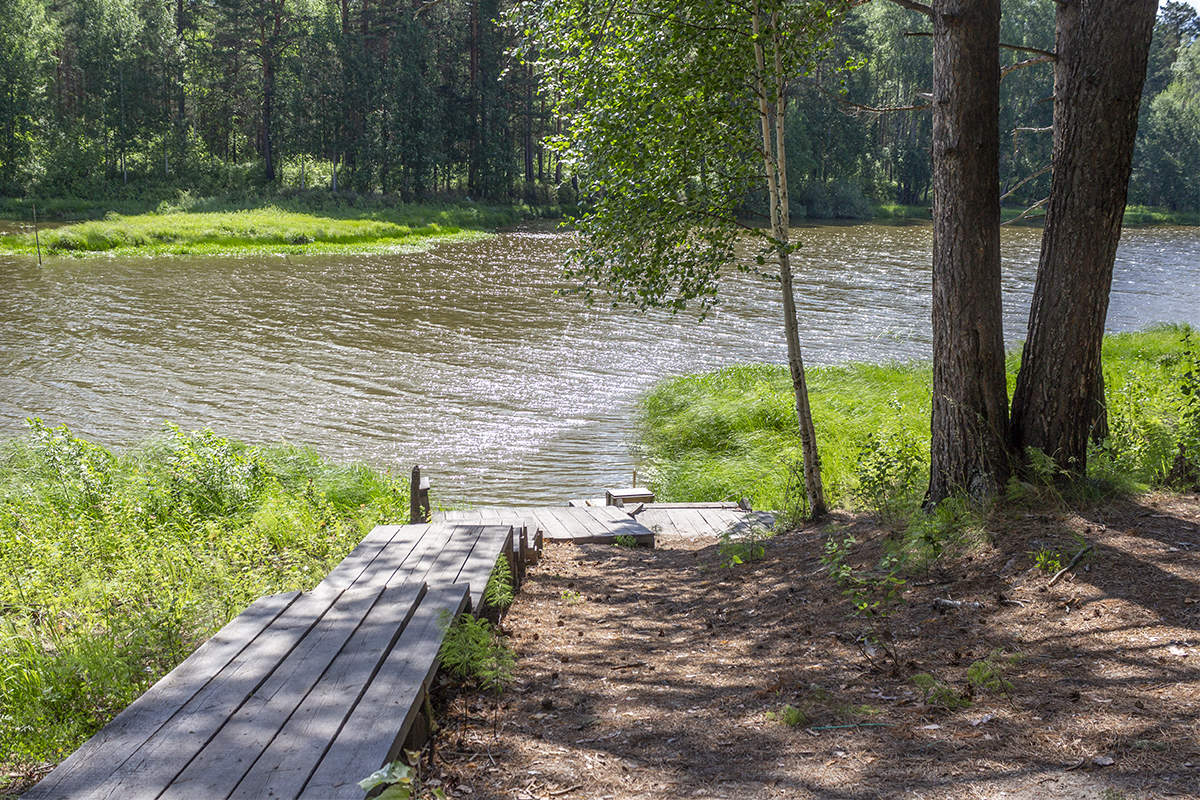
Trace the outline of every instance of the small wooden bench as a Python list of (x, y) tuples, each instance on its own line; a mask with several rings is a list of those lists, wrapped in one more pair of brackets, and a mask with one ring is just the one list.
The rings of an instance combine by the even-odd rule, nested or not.
[(235, 618), (25, 794), (24, 798), (112, 798), (363, 798), (357, 782), (399, 756), (421, 713), (448, 622), (464, 610), (484, 611), (484, 588), (501, 554), (507, 557), (515, 586), (522, 574), (522, 532), (503, 525), (426, 524), (376, 527), (313, 591), (264, 597)]

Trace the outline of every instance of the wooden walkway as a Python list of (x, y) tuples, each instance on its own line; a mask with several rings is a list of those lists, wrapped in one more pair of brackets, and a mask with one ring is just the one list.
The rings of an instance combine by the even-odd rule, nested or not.
[(419, 720), (447, 623), (463, 609), (482, 611), (485, 584), (502, 554), (507, 557), (515, 584), (537, 553), (526, 532), (510, 525), (430, 524), (376, 527), (313, 591), (263, 597), (222, 629), (25, 794), (25, 798), (141, 799), (162, 798), (363, 798), (356, 782), (396, 758)]
[(653, 545), (656, 536), (695, 538), (745, 534), (755, 530), (771, 530), (775, 521), (774, 515), (768, 512), (746, 510), (733, 503), (650, 503), (621, 507), (604, 505), (602, 499), (591, 501), (573, 501), (574, 505), (559, 507), (486, 507), (467, 510), (455, 510), (435, 513), (435, 519), (462, 524), (516, 524), (540, 531), (546, 540), (577, 543), (615, 543), (618, 536), (633, 537), (638, 544)]
[(677, 536), (692, 538), (746, 534), (756, 529), (769, 531), (774, 526), (775, 516), (769, 512), (745, 510), (736, 504), (728, 503), (650, 503), (635, 511), (635, 519), (644, 526), (664, 536)]
[(563, 507), (486, 507), (474, 509), (439, 512), (434, 515), (435, 520), (464, 524), (494, 524), (525, 525), (531, 530), (540, 530), (546, 540), (576, 543), (615, 543), (618, 537), (631, 537), (637, 544), (653, 545), (655, 535), (653, 531), (632, 516), (624, 509), (612, 506), (584, 507)]
[(504, 555), (515, 589), (538, 557), (543, 539), (577, 543), (616, 543), (621, 536), (652, 547), (656, 536), (719, 536), (773, 524), (771, 515), (722, 504), (639, 504), (630, 508), (588, 504), (571, 507), (493, 507), (437, 513), (432, 524), (377, 526), (313, 590), (263, 597), (234, 619), (24, 795), (25, 799), (152, 800), (199, 798), (303, 798), (310, 800), (363, 799), (357, 782), (398, 757), (407, 742), (418, 742), (428, 727), (423, 711), (448, 621), (464, 610), (485, 614), (484, 593), (490, 575)]

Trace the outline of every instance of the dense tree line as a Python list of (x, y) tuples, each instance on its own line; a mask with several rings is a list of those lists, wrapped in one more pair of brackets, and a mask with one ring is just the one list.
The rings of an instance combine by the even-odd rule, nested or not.
[(548, 125), (530, 73), (505, 56), (512, 40), (495, 21), (501, 11), (498, 0), (142, 0), (0, 0), (0, 192), (91, 195), (155, 183), (207, 191), (280, 181), (286, 164), (289, 183), (422, 198), (439, 192), (501, 199), (562, 179), (561, 169), (539, 145)]
[[(788, 127), (795, 202), (816, 216), (861, 216), (871, 200), (888, 203), (930, 205), (932, 196), (932, 115), (928, 108), (933, 72), (932, 26), (894, 3), (874, 1), (856, 9), (842, 23), (834, 51), (821, 71), (800, 89)], [(1181, 2), (1166, 2), (1158, 16), (1143, 93), (1129, 202), (1183, 210), (1200, 210), (1200, 18), (1193, 7)], [(1054, 49), (1056, 4), (1037, 0), (1003, 0), (1001, 21), (1000, 148), (1000, 186), (1006, 205), (1031, 205), (1049, 196), (1054, 82), (1053, 68), (1043, 54)], [(848, 64), (858, 67), (848, 71), (838, 69)]]
[[(415, 199), (438, 195), (553, 202), (570, 196), (569, 175), (541, 141), (558, 127), (534, 69), (519, 58), (520, 34), (502, 26), (508, 0), (0, 0), (0, 194), (135, 195), (150, 185), (215, 192), (283, 181), (290, 185), (392, 193)], [(865, 216), (873, 203), (930, 204), (932, 117), (927, 107), (933, 71), (931, 29), (892, 3), (874, 2), (859, 6), (839, 25), (834, 48), (807, 80), (796, 84), (787, 133), (794, 212), (817, 216)], [(1158, 16), (1142, 105), (1130, 201), (1182, 210), (1200, 210), (1200, 19), (1188, 5), (1171, 1)], [(1001, 35), (1005, 73), (1000, 87), (1001, 183), (1008, 204), (1031, 204), (1049, 195), (1053, 72), (1036, 51), (1052, 49), (1054, 5), (1036, 0), (1004, 0)]]

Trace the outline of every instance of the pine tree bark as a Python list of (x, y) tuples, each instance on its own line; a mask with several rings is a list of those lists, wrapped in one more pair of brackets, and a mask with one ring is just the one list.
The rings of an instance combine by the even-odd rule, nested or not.
[(932, 315), (934, 368), (931, 431), (931, 474), (927, 503), (932, 505), (959, 491), (980, 499), (993, 493), (1008, 478), (1009, 462), (1006, 449), (1007, 399), (1003, 345), (999, 237), (999, 0), (938, 0), (933, 5), (934, 40), (933, 177), (934, 199), (933, 300)]
[(1085, 472), (1088, 436), (1107, 427), (1096, 408), (1103, 408), (1101, 350), (1114, 262), (1125, 206), (1142, 89), (1157, 0), (1073, 0), (1057, 5), (1053, 175), (1024, 353), (1013, 399), (1011, 440), (1015, 453), (1034, 446), (1052, 457), (1060, 467), (1076, 475)]

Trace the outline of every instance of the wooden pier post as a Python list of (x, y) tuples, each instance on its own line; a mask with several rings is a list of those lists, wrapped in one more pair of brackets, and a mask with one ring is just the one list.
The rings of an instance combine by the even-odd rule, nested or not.
[(431, 521), (431, 510), (429, 498), (430, 483), (428, 478), (422, 478), (419, 465), (413, 467), (411, 476), (410, 491), (410, 524), (420, 524)]

